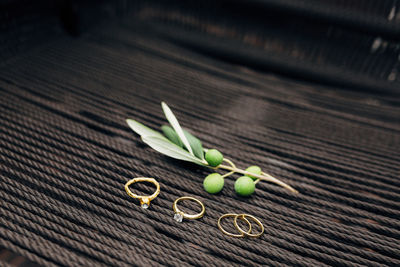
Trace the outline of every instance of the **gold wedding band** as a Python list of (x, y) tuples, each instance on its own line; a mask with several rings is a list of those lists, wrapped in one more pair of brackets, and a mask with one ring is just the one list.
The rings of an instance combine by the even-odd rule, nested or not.
[[(160, 186), (158, 182), (153, 178), (143, 177), (138, 177), (128, 181), (125, 185), (125, 189), (128, 195), (133, 198), (141, 200), (140, 201), (141, 207), (145, 209), (149, 208), (150, 202), (150, 201), (156, 198), (160, 192)], [(139, 182), (148, 182), (153, 184), (156, 186), (156, 190), (153, 194), (149, 196), (145, 195), (138, 195), (132, 192), (129, 187), (132, 183), (133, 184)]]
[[(253, 237), (257, 237), (261, 236), (264, 232), (264, 227), (260, 220), (253, 216), (248, 214), (240, 214), (228, 213), (230, 214), (225, 214), (221, 216), (218, 220), (218, 228), (225, 234), (232, 237), (246, 237), (244, 236)], [(227, 231), (221, 226), (221, 220), (227, 217), (234, 217), (234, 225), (236, 229), (241, 233), (239, 234), (234, 234)], [(246, 217), (250, 218), (253, 221), (258, 225), (259, 225), (260, 229), (261, 229), (259, 233), (253, 234), (251, 233), (253, 228), (252, 229), (252, 225), (250, 222)], [(238, 218), (244, 221), (249, 225), (249, 229), (247, 232), (245, 231), (238, 225), (237, 220)]]
[[(258, 237), (262, 235), (264, 231), (264, 227), (260, 220), (253, 216), (248, 214), (240, 214), (234, 217), (234, 222), (235, 228), (243, 234), (250, 237)], [(260, 232), (256, 234), (251, 234), (251, 231), (246, 232), (242, 229), (240, 227), (237, 223), (237, 218), (245, 219), (247, 221), (246, 217), (250, 218), (252, 220), (257, 224), (260, 226)]]
[[(185, 196), (183, 197), (181, 197), (175, 200), (173, 204), (173, 211), (175, 212), (174, 217), (174, 219), (178, 222), (182, 222), (183, 218), (190, 219), (198, 219), (202, 217), (204, 215), (205, 211), (205, 207), (201, 201), (193, 197)], [(191, 200), (196, 202), (200, 205), (202, 209), (200, 213), (192, 215), (191, 214), (187, 214), (183, 212), (177, 207), (177, 203), (183, 200)]]
[[(218, 228), (225, 234), (232, 237), (244, 237), (245, 234), (244, 233), (240, 231), (242, 233), (238, 234), (233, 234), (229, 232), (224, 229), (223, 228), (221, 224), (221, 220), (227, 217), (233, 217), (237, 218), (238, 214), (228, 213), (230, 214), (225, 214), (221, 216), (218, 220)], [(245, 221), (249, 226), (248, 234), (249, 233), (250, 233), (252, 229), (251, 223), (245, 218), (243, 216), (241, 219)]]

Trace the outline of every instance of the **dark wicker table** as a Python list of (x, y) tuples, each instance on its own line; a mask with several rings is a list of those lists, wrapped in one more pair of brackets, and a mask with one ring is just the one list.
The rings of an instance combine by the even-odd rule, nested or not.
[[(346, 89), (338, 85), (329, 87), (256, 70), (195, 51), (160, 34), (156, 35), (150, 32), (151, 25), (129, 20), (95, 28), (76, 38), (56, 33), (51, 40), (22, 53), (8, 57), (0, 66), (0, 246), (22, 256), (32, 264), (47, 266), (146, 266), (167, 265), (228, 266), (232, 265), (319, 266), (400, 265), (400, 164), (400, 99), (398, 95)], [(157, 129), (166, 122), (160, 106), (161, 101), (167, 102), (178, 117), (182, 125), (196, 133), (206, 147), (216, 147), (242, 168), (255, 164), (299, 190), (300, 194), (296, 195), (274, 185), (263, 182), (257, 185), (256, 193), (249, 198), (238, 197), (233, 190), (234, 179), (227, 179), (223, 192), (212, 196), (203, 190), (201, 183), (210, 170), (165, 157), (145, 145), (126, 125), (125, 118), (133, 118)], [(265, 233), (260, 239), (236, 239), (225, 236), (217, 228), (217, 218), (228, 212), (247, 212), (261, 219), (265, 227)], [(124, 184), (134, 176), (153, 176), (161, 183), (161, 192), (148, 210), (144, 210), (124, 192)], [(206, 214), (202, 219), (180, 223), (173, 220), (172, 202), (182, 195), (196, 196), (206, 205)], [(10, 258), (3, 252), (0, 259), (4, 265)]]

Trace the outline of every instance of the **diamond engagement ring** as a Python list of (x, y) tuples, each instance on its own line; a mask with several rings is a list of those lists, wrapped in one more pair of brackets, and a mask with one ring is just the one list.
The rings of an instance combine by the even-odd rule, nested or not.
[[(174, 216), (174, 220), (176, 220), (178, 222), (182, 222), (183, 218), (188, 219), (198, 219), (202, 217), (204, 215), (205, 211), (205, 207), (201, 201), (195, 198), (187, 196), (183, 196), (185, 197), (181, 197), (175, 200), (173, 204), (173, 209), (175, 213)], [(191, 214), (187, 214), (183, 212), (177, 207), (177, 203), (182, 200), (191, 200), (196, 202), (200, 205), (202, 209), (200, 213), (192, 215)]]

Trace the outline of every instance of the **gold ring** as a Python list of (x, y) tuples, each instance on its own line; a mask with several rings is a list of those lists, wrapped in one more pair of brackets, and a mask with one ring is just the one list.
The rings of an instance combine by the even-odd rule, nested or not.
[[(153, 178), (143, 177), (138, 177), (128, 181), (125, 185), (125, 189), (128, 195), (133, 198), (139, 199), (142, 208), (146, 209), (150, 206), (150, 201), (156, 198), (160, 192), (160, 186), (158, 182)], [(149, 182), (155, 185), (156, 186), (156, 190), (153, 194), (149, 196), (143, 195), (138, 195), (133, 193), (128, 187), (132, 184), (136, 183), (139, 182)]]
[[(196, 219), (200, 218), (204, 215), (205, 211), (205, 207), (201, 201), (193, 197), (185, 196), (183, 197), (181, 197), (175, 200), (173, 204), (173, 211), (175, 212), (174, 217), (174, 219), (178, 222), (182, 222), (183, 218), (190, 219)], [(200, 205), (202, 209), (200, 213), (192, 215), (184, 213), (177, 207), (177, 203), (182, 200), (192, 200), (200, 204)]]
[[(260, 220), (253, 216), (248, 214), (240, 214), (234, 217), (234, 224), (237, 230), (241, 232), (243, 234), (250, 237), (258, 237), (262, 235), (264, 231), (264, 227)], [(251, 234), (251, 231), (246, 232), (242, 229), (240, 227), (237, 223), (237, 218), (239, 217), (242, 219), (246, 219), (246, 221), (249, 221), (245, 218), (247, 217), (251, 219), (259, 225), (261, 230), (259, 233), (255, 234)]]
[[(225, 214), (221, 216), (218, 220), (218, 228), (225, 234), (232, 237), (243, 237), (246, 235), (241, 231), (240, 230), (240, 234), (233, 234), (225, 230), (221, 225), (221, 221), (223, 218), (230, 217), (234, 217), (235, 219), (240, 215), (236, 214), (230, 213), (229, 214)], [(251, 223), (245, 218), (243, 216), (241, 219), (245, 221), (246, 221), (249, 226), (249, 229), (247, 233), (250, 233), (252, 229)]]

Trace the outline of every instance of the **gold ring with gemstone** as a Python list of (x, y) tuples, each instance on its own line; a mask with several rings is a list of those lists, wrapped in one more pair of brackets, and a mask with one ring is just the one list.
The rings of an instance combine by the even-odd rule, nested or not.
[[(160, 192), (160, 186), (158, 182), (153, 178), (143, 177), (138, 177), (128, 181), (125, 185), (125, 189), (128, 195), (133, 198), (141, 200), (140, 201), (141, 207), (145, 209), (149, 208), (150, 202), (150, 201), (156, 198)], [(131, 191), (129, 187), (132, 183), (133, 184), (138, 182), (148, 182), (153, 184), (156, 186), (156, 190), (153, 194), (149, 196), (145, 195), (138, 195), (132, 192)]]
[[(183, 218), (188, 219), (198, 219), (202, 217), (204, 215), (205, 211), (205, 207), (201, 201), (193, 197), (185, 196), (184, 196), (175, 200), (173, 204), (173, 211), (175, 212), (174, 217), (174, 219), (178, 222), (182, 222)], [(177, 203), (183, 200), (192, 200), (196, 202), (200, 205), (202, 209), (200, 213), (192, 215), (191, 214), (187, 214), (183, 212), (177, 207)]]
[[(264, 227), (260, 220), (253, 216), (248, 214), (239, 214), (234, 217), (234, 222), (235, 228), (243, 234), (250, 237), (258, 237), (262, 235), (264, 231)], [(246, 233), (243, 229), (241, 229), (237, 222), (238, 217), (247, 221), (246, 217), (250, 218), (252, 220), (257, 224), (258, 224), (260, 228), (260, 232), (255, 234), (252, 234), (251, 231), (247, 231)]]
[[(244, 237), (245, 235), (246, 234), (241, 231), (240, 230), (240, 234), (234, 234), (229, 232), (224, 229), (223, 228), (221, 224), (221, 220), (227, 217), (234, 217), (235, 219), (240, 215), (232, 213), (228, 213), (221, 216), (218, 220), (218, 228), (225, 234), (232, 237)], [(252, 231), (252, 227), (251, 224), (246, 218), (242, 217), (241, 219), (245, 221), (249, 226), (249, 230), (246, 232), (249, 233)]]

